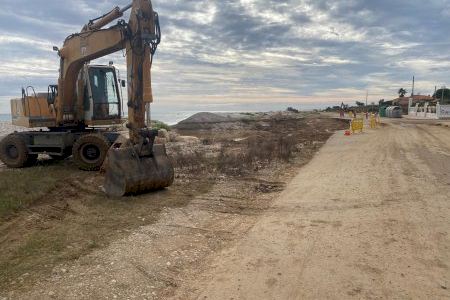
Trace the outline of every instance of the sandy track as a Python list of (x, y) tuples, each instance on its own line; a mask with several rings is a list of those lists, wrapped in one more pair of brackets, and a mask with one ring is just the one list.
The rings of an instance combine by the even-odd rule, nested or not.
[[(308, 165), (299, 170), (298, 174), (270, 207), (261, 214), (218, 213), (205, 207), (205, 203), (222, 203), (206, 195), (193, 199), (186, 208), (166, 209), (156, 224), (145, 226), (109, 246), (75, 262), (56, 267), (52, 275), (38, 283), (30, 290), (18, 291), (8, 296), (12, 299), (205, 299), (309, 299), (386, 298), (395, 299), (414, 298), (428, 299), (449, 298), (450, 274), (449, 202), (450, 182), (450, 129), (438, 126), (415, 124), (408, 121), (395, 121), (383, 128), (347, 138), (340, 132), (333, 136)], [(253, 182), (241, 182), (225, 189), (219, 189), (221, 198), (240, 197), (246, 186), (251, 189)], [(265, 194), (264, 203), (271, 203), (274, 194)], [(165, 201), (162, 193), (155, 201)]]
[(342, 299), (350, 298), (431, 299), (450, 298), (450, 197), (450, 129), (442, 127), (416, 124), (406, 121), (392, 123), (382, 129), (346, 138), (341, 133), (333, 136), (314, 159), (300, 171), (270, 210), (266, 212), (244, 238), (235, 245), (217, 255), (210, 268), (180, 288), (175, 298), (184, 299)]

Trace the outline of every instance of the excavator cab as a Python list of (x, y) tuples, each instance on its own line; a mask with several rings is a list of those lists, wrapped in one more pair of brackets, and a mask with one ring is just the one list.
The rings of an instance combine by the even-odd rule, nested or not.
[(103, 125), (120, 123), (122, 122), (121, 117), (122, 113), (121, 108), (121, 100), (119, 87), (116, 70), (113, 66), (93, 65), (86, 65), (83, 71), (84, 83), (84, 99), (83, 103), (84, 111), (84, 119), (86, 124), (91, 125)]

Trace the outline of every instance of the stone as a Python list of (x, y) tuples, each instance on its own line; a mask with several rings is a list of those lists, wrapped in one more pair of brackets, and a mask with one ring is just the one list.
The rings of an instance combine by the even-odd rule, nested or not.
[(169, 132), (165, 129), (159, 129), (158, 133), (158, 137), (166, 139), (167, 142), (171, 141), (170, 140), (170, 136)]
[(200, 142), (199, 138), (192, 136), (177, 136), (175, 140), (175, 142), (193, 143), (197, 143)]

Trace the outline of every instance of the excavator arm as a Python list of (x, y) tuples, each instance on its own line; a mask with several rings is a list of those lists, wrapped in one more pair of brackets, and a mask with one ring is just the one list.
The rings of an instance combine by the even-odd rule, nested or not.
[(60, 75), (58, 81), (58, 96), (55, 103), (57, 124), (62, 124), (71, 120), (81, 120), (79, 109), (82, 105), (82, 98), (77, 96), (76, 86), (80, 71), (87, 62), (118, 51), (124, 48), (127, 38), (127, 25), (120, 23), (108, 29), (91, 31), (75, 34), (66, 39), (64, 46), (59, 52), (61, 58), (60, 63)]
[[(80, 71), (85, 64), (92, 60), (126, 49), (127, 65), (129, 127), (132, 131), (129, 138), (137, 142), (138, 138), (136, 134), (137, 129), (145, 127), (145, 102), (152, 102), (151, 79), (150, 71), (151, 69), (152, 57), (160, 40), (160, 34), (158, 16), (153, 10), (150, 0), (134, 0), (131, 4), (121, 9), (117, 7), (107, 14), (96, 20), (91, 21), (85, 25), (80, 33), (73, 34), (66, 39), (62, 49), (58, 52), (60, 56), (60, 74), (58, 82), (59, 94), (55, 102), (57, 124), (62, 124), (71, 120), (80, 120), (79, 111), (82, 104), (82, 97), (77, 96), (77, 82)], [(122, 16), (124, 12), (131, 8), (131, 13), (129, 22), (120, 21), (115, 25), (107, 29), (101, 28)]]
[[(157, 132), (146, 127), (145, 121), (146, 109), (146, 104), (153, 101), (151, 86), (151, 69), (152, 59), (160, 40), (160, 34), (158, 16), (153, 10), (150, 0), (133, 0), (131, 4), (122, 9), (116, 8), (103, 16), (86, 24), (80, 33), (74, 34), (68, 37), (59, 53), (61, 58), (60, 75), (58, 86), (59, 94), (55, 103), (57, 123), (62, 125), (73, 120), (81, 120), (81, 108), (84, 102), (80, 92), (76, 90), (80, 72), (84, 65), (90, 61), (121, 50), (125, 49), (127, 66), (128, 98), (128, 124), (130, 143), (117, 147), (113, 146), (109, 151), (105, 163), (105, 182), (104, 187), (107, 194), (111, 196), (121, 196), (127, 193), (134, 193), (163, 188), (171, 185), (174, 178), (174, 170), (166, 154), (164, 145), (153, 145)], [(116, 25), (106, 29), (101, 28), (123, 15), (124, 11), (131, 8), (130, 22), (119, 21)], [(78, 89), (82, 83), (78, 82)]]
[(134, 34), (130, 37), (126, 46), (127, 60), (128, 96), (128, 117), (129, 121), (128, 126), (130, 130), (130, 138), (133, 143), (139, 143), (141, 138), (139, 134), (139, 130), (145, 127), (145, 103), (153, 102), (151, 86), (151, 67), (153, 55), (160, 40), (160, 34), (158, 16), (153, 10), (150, 1), (146, 0), (140, 0), (133, 3), (129, 25), (130, 31)]

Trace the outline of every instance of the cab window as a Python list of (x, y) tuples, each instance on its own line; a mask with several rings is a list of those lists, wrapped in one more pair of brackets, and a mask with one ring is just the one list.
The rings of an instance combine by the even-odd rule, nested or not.
[(89, 75), (92, 99), (93, 103), (94, 119), (98, 120), (116, 118), (120, 117), (118, 88), (117, 85), (114, 70), (109, 68), (90, 67), (89, 70)]

